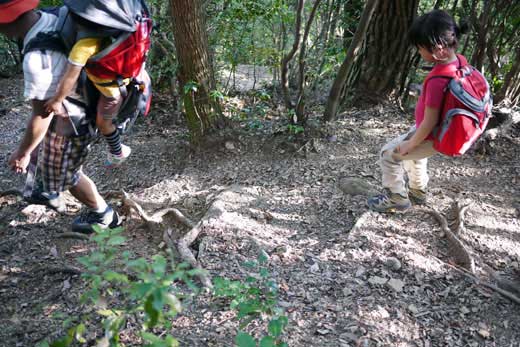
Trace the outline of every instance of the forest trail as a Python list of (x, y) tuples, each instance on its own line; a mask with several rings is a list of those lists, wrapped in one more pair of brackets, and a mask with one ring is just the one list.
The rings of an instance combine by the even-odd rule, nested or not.
[[(519, 306), (495, 293), (477, 285), (448, 266), (447, 243), (436, 220), (418, 207), (405, 214), (387, 215), (366, 211), (366, 196), (344, 194), (341, 188), (345, 178), (360, 178), (372, 186), (379, 186), (378, 150), (386, 139), (406, 130), (413, 121), (394, 109), (383, 107), (345, 112), (331, 125), (329, 141), (322, 138), (289, 139), (276, 117), (257, 119), (253, 128), (247, 121), (242, 122), (238, 138), (225, 138), (197, 154), (190, 151), (181, 115), (170, 114), (168, 100), (157, 97), (150, 119), (140, 123), (126, 141), (134, 152), (124, 167), (109, 171), (101, 166), (105, 156), (103, 143), (96, 144), (85, 170), (98, 185), (101, 192), (124, 190), (143, 200), (176, 206), (192, 219), (198, 221), (217, 200), (221, 212), (209, 218), (194, 248), (200, 263), (211, 275), (239, 279), (249, 273), (242, 263), (256, 258), (261, 249), (269, 255), (269, 272), (280, 288), (280, 304), (290, 317), (286, 337), (289, 346), (516, 346), (520, 343), (520, 323)], [(77, 273), (62, 270), (77, 265), (76, 258), (91, 251), (95, 244), (82, 240), (63, 239), (59, 235), (68, 230), (79, 205), (70, 195), (67, 199), (67, 213), (59, 214), (41, 206), (29, 205), (13, 197), (0, 197), (0, 327), (0, 346), (33, 346), (44, 338), (55, 337), (65, 316), (79, 316), (86, 307), (77, 303), (86, 285)], [(520, 274), (520, 163), (520, 147), (500, 137), (493, 144), (491, 152), (483, 156), (473, 153), (457, 160), (435, 156), (430, 162), (431, 206), (446, 214), (455, 200), (471, 204), (466, 214), (464, 231), (459, 237), (469, 249), (494, 270), (512, 278)], [(232, 346), (238, 325), (228, 307), (204, 294), (185, 302), (186, 309), (173, 322), (173, 335), (185, 346)], [(21, 79), (2, 80), (0, 116), (0, 191), (22, 186), (22, 178), (7, 170), (7, 159), (20, 137), (29, 109), (21, 100)], [(161, 251), (162, 235), (144, 228), (138, 219), (126, 220), (124, 233), (128, 240), (121, 248), (148, 257)], [(514, 129), (515, 140), (520, 137), (520, 129)], [(130, 346), (131, 330), (124, 338)]]

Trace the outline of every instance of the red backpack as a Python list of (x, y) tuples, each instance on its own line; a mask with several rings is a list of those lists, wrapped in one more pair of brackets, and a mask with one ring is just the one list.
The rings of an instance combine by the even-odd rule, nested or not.
[(484, 76), (476, 69), (467, 63), (466, 58), (458, 54), (459, 67), (449, 64), (442, 68), (436, 67), (435, 73), (427, 76), (424, 82), (423, 91), (428, 81), (433, 78), (445, 78), (449, 79), (445, 92), (441, 114), (438, 125), (433, 132), (434, 141), (433, 148), (440, 153), (450, 156), (459, 156), (465, 153), (469, 148), (484, 131), (488, 123), (491, 114), (492, 102), (489, 85)]
[(152, 29), (151, 19), (144, 16), (136, 19), (135, 27), (135, 31), (122, 34), (118, 37), (116, 41), (89, 59), (86, 65), (86, 70), (91, 74), (99, 78), (116, 81), (120, 79), (136, 77), (139, 73), (146, 59), (150, 46), (150, 33)]

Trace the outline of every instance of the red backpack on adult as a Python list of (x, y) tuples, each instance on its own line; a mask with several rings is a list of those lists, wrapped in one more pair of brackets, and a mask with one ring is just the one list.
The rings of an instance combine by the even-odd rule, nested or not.
[(435, 73), (428, 75), (424, 82), (423, 90), (425, 90), (427, 82), (433, 78), (445, 78), (449, 79), (445, 92), (442, 110), (439, 122), (433, 133), (434, 141), (433, 148), (440, 153), (450, 156), (459, 156), (465, 153), (469, 148), (484, 131), (491, 115), (492, 101), (489, 85), (484, 76), (467, 62), (464, 56), (457, 54), (458, 68), (451, 64), (442, 68), (436, 67)]

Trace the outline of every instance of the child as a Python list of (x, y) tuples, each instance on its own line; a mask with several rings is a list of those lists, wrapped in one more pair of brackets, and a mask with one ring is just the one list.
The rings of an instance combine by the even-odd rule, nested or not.
[[(108, 157), (105, 165), (110, 166), (117, 166), (124, 162), (131, 152), (131, 148), (121, 143), (119, 132), (112, 121), (117, 115), (122, 103), (123, 99), (117, 83), (112, 85), (112, 81), (99, 78), (90, 74), (87, 69), (87, 76), (94, 84), (100, 93), (99, 101), (97, 106), (96, 125), (106, 140), (109, 148)], [(53, 112), (58, 115), (62, 113), (62, 102), (71, 92), (76, 84), (82, 69), (86, 64), (90, 57), (98, 53), (110, 43), (111, 39), (99, 38), (85, 38), (80, 40), (75, 44), (70, 53), (68, 59), (68, 63), (66, 71), (60, 82), (56, 95), (45, 104), (47, 113)], [(124, 85), (129, 84), (129, 80), (123, 80)]]
[[(427, 196), (426, 190), (429, 178), (427, 172), (427, 158), (437, 153), (433, 148), (432, 132), (438, 123), (443, 102), (444, 91), (449, 80), (445, 78), (433, 78), (424, 87), (415, 107), (415, 127), (406, 133), (390, 141), (380, 151), (380, 164), (382, 172), (382, 183), (385, 193), (368, 198), (368, 205), (372, 210), (383, 212), (404, 211), (411, 207), (411, 202), (418, 204), (426, 204)], [(411, 26), (409, 33), (409, 38), (412, 44), (416, 46), (421, 56), (425, 61), (435, 64), (430, 74), (434, 74), (436, 69), (440, 68), (445, 64), (454, 64), (458, 67), (459, 62), (456, 53), (459, 38), (467, 29), (466, 25), (458, 26), (449, 14), (441, 10), (434, 10), (416, 19)], [(405, 184), (405, 170), (408, 176), (409, 190)]]

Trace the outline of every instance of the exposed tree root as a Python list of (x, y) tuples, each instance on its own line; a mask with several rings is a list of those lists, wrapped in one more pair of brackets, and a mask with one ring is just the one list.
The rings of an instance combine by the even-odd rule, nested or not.
[(461, 204), (458, 200), (452, 207), (453, 220), (449, 224), (450, 229), (454, 232), (453, 233), (457, 235), (464, 231), (464, 215), (466, 211), (470, 206), (470, 204), (464, 204), (466, 205)]
[(427, 209), (425, 211), (435, 217), (439, 223), (448, 240), (450, 255), (454, 258), (456, 265), (445, 262), (435, 257), (434, 258), (467, 277), (473, 280), (476, 284), (494, 291), (520, 305), (520, 297), (516, 295), (520, 293), (520, 283), (503, 278), (493, 269), (482, 261), (478, 261), (482, 269), (489, 274), (491, 278), (497, 282), (498, 286), (483, 280), (476, 275), (475, 270), (475, 260), (473, 256), (456, 235), (464, 231), (464, 214), (470, 205), (463, 205), (456, 200), (452, 208), (454, 222), (449, 226), (447, 219), (434, 209)]
[(496, 281), (498, 287), (502, 289), (512, 293), (520, 297), (520, 281), (513, 281), (503, 277), (499, 275), (496, 271), (486, 264), (483, 264), (483, 268), (489, 273), (491, 278)]
[(436, 257), (431, 256), (436, 259), (443, 264), (453, 269), (457, 272), (474, 281), (474, 283), (478, 285), (492, 290), (507, 298), (520, 306), (520, 298), (509, 291), (498, 287), (488, 282), (482, 280), (472, 273), (465, 269), (461, 267), (447, 263)]
[[(455, 234), (449, 227), (447, 219), (433, 208), (429, 209), (424, 209), (424, 211), (430, 214), (437, 220), (440, 225), (442, 230), (447, 237), (449, 254), (453, 258), (455, 262), (472, 273), (475, 273), (475, 262), (472, 256), (461, 241), (457, 237)], [(460, 231), (460, 227), (464, 225), (463, 224), (461, 216), (459, 221), (457, 231)], [(462, 216), (460, 213), (457, 215)]]
[[(203, 269), (191, 250), (190, 247), (199, 236), (202, 222), (195, 223), (182, 214), (178, 209), (170, 207), (161, 210), (150, 216), (138, 203), (125, 192), (123, 192), (123, 204), (136, 211), (141, 218), (149, 225), (164, 230), (163, 239), (172, 251), (178, 253), (181, 259), (187, 262), (195, 269), (202, 270), (197, 273), (198, 278), (206, 288), (212, 288), (212, 282), (207, 272)], [(190, 229), (189, 231), (177, 240), (176, 244), (171, 237), (173, 230), (171, 227), (172, 222), (178, 223)]]

